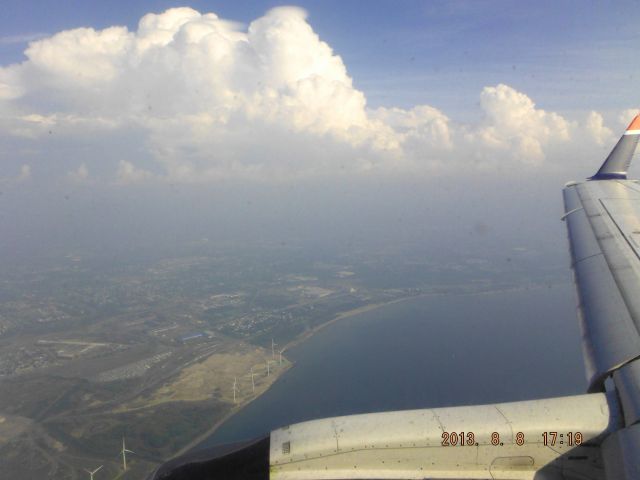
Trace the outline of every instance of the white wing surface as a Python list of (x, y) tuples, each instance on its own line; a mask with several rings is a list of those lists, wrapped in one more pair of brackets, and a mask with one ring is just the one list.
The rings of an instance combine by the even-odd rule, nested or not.
[(602, 448), (608, 479), (640, 479), (640, 352), (640, 182), (627, 179), (627, 172), (640, 137), (640, 116), (636, 116), (598, 172), (589, 181), (567, 184), (564, 190), (565, 215), (571, 248), (572, 263), (579, 302), (579, 320), (582, 333), (582, 344), (590, 392), (609, 390), (619, 399), (624, 427), (607, 438)]

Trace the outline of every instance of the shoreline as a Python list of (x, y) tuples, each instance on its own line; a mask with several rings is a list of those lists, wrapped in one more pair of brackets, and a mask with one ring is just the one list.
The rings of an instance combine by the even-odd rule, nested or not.
[(537, 284), (524, 286), (510, 287), (474, 292), (449, 292), (445, 293), (435, 292), (425, 292), (413, 295), (406, 296), (387, 301), (369, 304), (350, 310), (340, 313), (330, 320), (324, 322), (309, 330), (285, 345), (283, 352), (304, 342), (323, 329), (341, 320), (365, 313), (390, 305), (414, 299), (458, 295), (484, 295), (504, 293), (509, 292), (524, 291), (530, 289), (535, 289), (546, 288), (548, 285)]
[(276, 384), (281, 375), (285, 374), (294, 364), (291, 361), (281, 372), (276, 379), (267, 386), (263, 391), (249, 399), (236, 405), (221, 418), (205, 431), (196, 437), (168, 459), (165, 462), (172, 460), (187, 453), (195, 448), (205, 440), (215, 433), (216, 430), (229, 419), (242, 410), (248, 405), (259, 398)]
[[(414, 295), (395, 299), (384, 302), (369, 304), (338, 314), (333, 318), (311, 329), (285, 345), (283, 352), (304, 342), (323, 329), (341, 320), (371, 311), (389, 305), (416, 298), (439, 295), (441, 294), (425, 293), (426, 294)], [(195, 438), (165, 461), (172, 460), (191, 451), (212, 435), (228, 420), (241, 411), (248, 405), (262, 396), (276, 384), (282, 375), (295, 366), (295, 363), (288, 359), (289, 364), (268, 387), (257, 395), (246, 401), (239, 404), (233, 408), (204, 432)]]
[(384, 302), (369, 304), (344, 312), (340, 313), (334, 317), (332, 319), (322, 323), (304, 333), (297, 338), (287, 343), (283, 350), (283, 352), (304, 342), (323, 329), (341, 320), (372, 311), (385, 306), (416, 298), (437, 295), (432, 293), (416, 295), (394, 299)]
[[(456, 295), (485, 295), (529, 290), (527, 289), (534, 289), (547, 288), (547, 285), (538, 284), (522, 286), (502, 288), (491, 290), (472, 292), (452, 292), (448, 293), (428, 292), (402, 297), (387, 301), (369, 304), (340, 313), (331, 319), (314, 327), (288, 343), (283, 347), (283, 352), (304, 342), (323, 329), (341, 320), (369, 312), (390, 305), (414, 299)], [(278, 381), (289, 369), (294, 367), (295, 363), (288, 358), (289, 364), (271, 384), (263, 391), (249, 400), (239, 404), (233, 408), (217, 421), (213, 425), (182, 448), (166, 461), (172, 460), (191, 451), (204, 441), (215, 433), (226, 421), (242, 411), (245, 407), (261, 397), (265, 393), (273, 387)]]

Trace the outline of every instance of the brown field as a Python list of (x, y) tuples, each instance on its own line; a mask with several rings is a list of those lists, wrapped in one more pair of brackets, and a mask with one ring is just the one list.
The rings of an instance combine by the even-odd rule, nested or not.
[[(259, 395), (271, 385), (288, 364), (285, 358), (281, 366), (277, 360), (271, 360), (271, 352), (259, 347), (242, 343), (234, 344), (234, 351), (218, 353), (214, 353), (205, 359), (182, 370), (180, 374), (169, 383), (162, 385), (145, 398), (139, 398), (117, 410), (124, 411), (158, 405), (163, 403), (181, 401), (193, 402), (209, 400), (213, 398), (219, 401), (234, 404), (233, 385), (236, 380), (236, 403), (238, 404)], [(253, 391), (250, 372), (253, 367), (254, 374), (255, 392)], [(270, 373), (268, 377), (266, 363), (267, 359), (271, 361), (270, 368)]]

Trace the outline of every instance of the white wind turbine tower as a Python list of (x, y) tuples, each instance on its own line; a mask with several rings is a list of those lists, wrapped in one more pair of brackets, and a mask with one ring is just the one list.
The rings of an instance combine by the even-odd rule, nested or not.
[(279, 364), (281, 367), (282, 363), (282, 354), (285, 349), (284, 348), (280, 350), (279, 351)]
[(91, 471), (87, 469), (84, 470), (88, 473), (89, 473), (90, 477), (90, 480), (93, 480), (94, 476), (94, 474), (98, 472), (99, 470), (103, 468), (103, 465), (102, 465), (95, 469), (96, 470)]
[(253, 367), (251, 367), (251, 370), (249, 375), (251, 376), (252, 385), (252, 389), (255, 394), (255, 384), (254, 377), (255, 375), (253, 371)]
[(234, 377), (233, 390), (233, 395), (234, 403), (236, 403), (236, 395), (238, 391), (237, 386), (237, 377)]
[(271, 344), (272, 354), (272, 359), (275, 359), (275, 347), (277, 344), (275, 343), (273, 337), (272, 340)]
[(123, 470), (125, 471), (127, 470), (126, 457), (126, 453), (131, 453), (136, 454), (133, 451), (126, 449), (124, 436), (122, 439), (122, 449), (121, 451), (123, 463)]

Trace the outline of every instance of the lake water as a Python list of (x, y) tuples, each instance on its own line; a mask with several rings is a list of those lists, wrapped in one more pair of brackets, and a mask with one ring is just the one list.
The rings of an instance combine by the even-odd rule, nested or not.
[(580, 334), (576, 317), (573, 285), (564, 285), (523, 291), (476, 295), (457, 295), (419, 298), (387, 306), (335, 323), (286, 353), (296, 364), (279, 379), (271, 389), (221, 426), (201, 447), (261, 436), (280, 426), (321, 417), (380, 411), (502, 402), (584, 393), (586, 385), (580, 346)]

